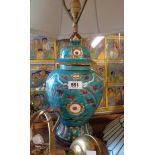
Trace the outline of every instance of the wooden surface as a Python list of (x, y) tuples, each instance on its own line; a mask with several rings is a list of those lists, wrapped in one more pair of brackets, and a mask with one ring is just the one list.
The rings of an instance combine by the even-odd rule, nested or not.
[(108, 124), (116, 118), (120, 116), (122, 114), (105, 114), (103, 115), (94, 115), (90, 120), (90, 122), (89, 120), (91, 126), (93, 130), (93, 134), (95, 137), (102, 138), (103, 134), (103, 131), (106, 125)]

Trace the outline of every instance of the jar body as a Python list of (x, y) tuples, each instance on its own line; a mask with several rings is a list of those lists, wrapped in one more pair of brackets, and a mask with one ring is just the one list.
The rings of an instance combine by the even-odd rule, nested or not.
[(59, 111), (60, 121), (61, 122), (57, 128), (56, 133), (57, 136), (62, 139), (66, 141), (72, 142), (75, 138), (86, 133), (91, 134), (92, 132), (88, 122), (90, 118), (94, 113), (98, 106), (102, 98), (103, 94), (103, 80), (95, 71), (91, 70), (89, 66), (69, 66), (61, 65), (60, 69), (56, 70), (51, 73), (47, 79), (46, 84), (46, 89), (49, 102), (50, 106), (54, 109)]

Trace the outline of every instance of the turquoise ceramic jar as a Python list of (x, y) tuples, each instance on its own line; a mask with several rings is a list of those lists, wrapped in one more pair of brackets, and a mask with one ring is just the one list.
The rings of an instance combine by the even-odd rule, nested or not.
[(60, 117), (60, 123), (56, 130), (56, 136), (62, 140), (71, 143), (75, 138), (84, 134), (93, 134), (88, 122), (92, 115), (93, 115), (99, 104), (103, 95), (103, 80), (95, 71), (91, 69), (90, 64), (92, 62), (90, 58), (90, 54), (87, 48), (80, 46), (79, 40), (74, 40), (76, 41), (72, 41), (72, 45), (62, 48), (60, 55), (60, 59), (57, 60), (60, 64), (60, 68), (52, 72), (48, 77), (46, 83), (46, 89), (49, 102), (50, 106), (54, 109), (59, 111), (58, 114)]

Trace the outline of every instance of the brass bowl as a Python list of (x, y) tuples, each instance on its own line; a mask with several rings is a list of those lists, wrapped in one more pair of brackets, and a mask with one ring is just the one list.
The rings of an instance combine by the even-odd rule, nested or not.
[(67, 155), (87, 155), (87, 151), (96, 151), (96, 155), (108, 155), (108, 152), (106, 147), (104, 143), (99, 139), (90, 135), (86, 134), (84, 135), (79, 137), (75, 139), (72, 143), (70, 147)]

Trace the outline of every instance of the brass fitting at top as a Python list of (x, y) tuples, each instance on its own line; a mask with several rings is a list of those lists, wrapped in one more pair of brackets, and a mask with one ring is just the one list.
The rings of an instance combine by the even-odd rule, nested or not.
[(75, 22), (77, 19), (79, 15), (81, 9), (81, 5), (79, 0), (71, 0), (71, 4), (70, 5), (71, 7), (70, 8), (71, 14), (73, 18), (73, 22)]

